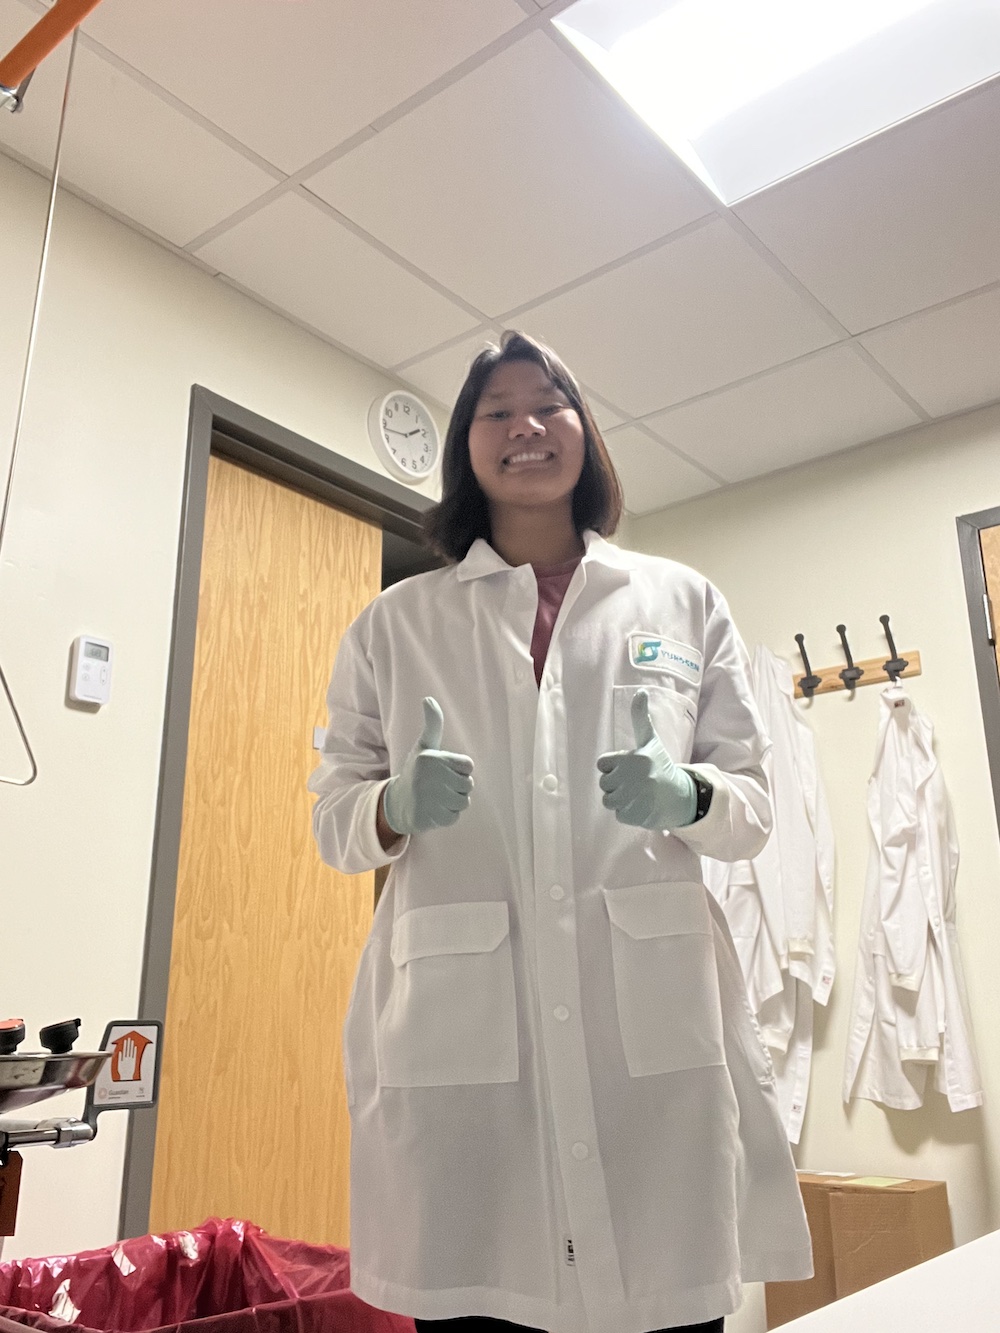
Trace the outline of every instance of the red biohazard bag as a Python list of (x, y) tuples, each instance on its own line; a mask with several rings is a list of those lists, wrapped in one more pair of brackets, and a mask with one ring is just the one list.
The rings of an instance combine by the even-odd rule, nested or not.
[(349, 1251), (272, 1237), (251, 1222), (211, 1219), (192, 1231), (139, 1237), (102, 1250), (0, 1264), (0, 1333), (23, 1333), (26, 1326), (49, 1333), (64, 1333), (68, 1325), (80, 1333), (173, 1333), (196, 1329), (198, 1333), (414, 1333), (411, 1319), (374, 1310), (349, 1290)]

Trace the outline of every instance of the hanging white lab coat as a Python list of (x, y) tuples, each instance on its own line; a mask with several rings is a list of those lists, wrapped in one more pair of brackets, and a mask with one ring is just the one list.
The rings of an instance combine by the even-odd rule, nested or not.
[(874, 770), (868, 789), (868, 814), (872, 838), (861, 927), (843, 1091), (844, 1101), (862, 1097), (899, 1110), (922, 1106), (929, 1069), (933, 1071), (933, 1086), (947, 1096), (952, 1111), (964, 1110), (982, 1104), (982, 1089), (973, 1043), (956, 930), (955, 888), (959, 858), (958, 843), (944, 780), (933, 749), (933, 729), (897, 682), (883, 691)]
[(814, 734), (794, 702), (794, 682), (789, 665), (761, 644), (753, 657), (753, 689), (772, 748), (765, 761), (774, 812), (774, 829), (757, 857), (730, 865), (707, 863), (705, 879), (725, 911), (744, 973), (749, 999), (774, 1063), (780, 1108), (790, 1142), (799, 1142), (808, 1098), (812, 1054), (813, 1004), (827, 1004), (836, 972), (833, 927), (834, 842), (829, 812), (817, 764)]
[[(540, 688), (529, 652), (538, 601), (532, 567), (511, 568), (481, 539), (461, 564), (415, 577), (386, 590), (361, 614), (341, 643), (329, 693), (329, 724), (320, 768), (313, 777), (315, 832), (325, 861), (354, 873), (386, 862), (374, 828), (378, 796), (419, 735), (425, 694), (443, 706), (445, 748), (474, 757), (473, 803), (455, 825), (401, 841), (362, 956), (343, 1035), (352, 1126), (352, 1282), (356, 1293), (377, 1307), (433, 1320), (478, 1313), (560, 1333), (632, 1333), (715, 1318), (739, 1307), (741, 1281), (800, 1278), (811, 1272), (810, 1244), (766, 1051), (755, 1030), (725, 919), (702, 884), (699, 856), (752, 856), (765, 841), (771, 818), (761, 766), (767, 748), (749, 686), (746, 657), (722, 597), (696, 573), (666, 560), (624, 552), (588, 532), (585, 555), (571, 582), (555, 626)], [(712, 805), (705, 819), (672, 835), (623, 826), (603, 805), (595, 761), (606, 750), (632, 747), (630, 700), (640, 686), (649, 691), (653, 721), (670, 751), (713, 784)]]

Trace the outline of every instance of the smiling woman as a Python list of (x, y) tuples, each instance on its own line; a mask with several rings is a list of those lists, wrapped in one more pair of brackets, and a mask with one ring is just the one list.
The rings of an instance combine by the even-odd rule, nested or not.
[(513, 331), (474, 360), (452, 415), (443, 458), (443, 497), (426, 530), (450, 564), (391, 586), (365, 610), (342, 639), (328, 696), (329, 725), (313, 787), (315, 832), (323, 858), (346, 873), (391, 865), (359, 969), (343, 1037), (352, 1123), (352, 1288), (371, 1305), (415, 1317), (419, 1333), (443, 1320), (450, 1333), (545, 1329), (552, 1333), (646, 1333), (671, 1327), (715, 1333), (740, 1301), (740, 1282), (802, 1278), (810, 1273), (809, 1239), (768, 1057), (750, 1017), (740, 965), (721, 914), (702, 882), (700, 857), (750, 859), (764, 846), (771, 820), (763, 762), (768, 746), (751, 695), (746, 654), (719, 591), (691, 569), (609, 544), (622, 510), (621, 487), (576, 381), (552, 351)]
[(588, 528), (606, 537), (615, 532), (623, 511), (622, 490), (601, 434), (573, 376), (554, 353), (520, 332), (507, 331), (498, 346), (488, 347), (474, 360), (453, 411), (444, 448), (441, 503), (428, 516), (425, 530), (430, 544), (447, 559), (461, 560), (477, 538), (491, 541), (510, 563), (555, 564), (583, 551), (582, 535)]
[(534, 563), (553, 564), (582, 554), (583, 542), (573, 523), (572, 498), (582, 471), (585, 452), (584, 428), (577, 410), (537, 362), (511, 361), (498, 365), (490, 375), (470, 426), (468, 445), (472, 470), (488, 502), (494, 548), (511, 564)]

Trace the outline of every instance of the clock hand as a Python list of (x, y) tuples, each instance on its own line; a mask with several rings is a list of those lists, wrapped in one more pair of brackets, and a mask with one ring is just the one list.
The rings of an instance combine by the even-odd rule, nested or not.
[(416, 429), (406, 433), (406, 439), (420, 432), (421, 428), (416, 428)]
[(392, 428), (385, 428), (386, 433), (393, 433), (401, 436), (405, 438), (408, 437), (407, 433), (401, 432)]

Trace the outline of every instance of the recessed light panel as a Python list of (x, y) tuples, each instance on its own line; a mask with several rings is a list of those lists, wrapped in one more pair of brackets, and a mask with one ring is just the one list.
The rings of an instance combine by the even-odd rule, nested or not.
[(726, 204), (731, 204), (1000, 73), (1000, 0), (579, 0), (552, 21), (664, 141)]

